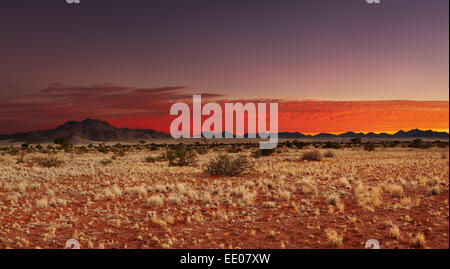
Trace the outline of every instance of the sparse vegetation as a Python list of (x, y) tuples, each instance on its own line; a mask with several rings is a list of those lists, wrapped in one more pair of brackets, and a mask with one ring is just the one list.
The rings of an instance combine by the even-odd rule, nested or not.
[[(0, 233), (0, 248), (38, 248), (58, 247), (59, 237), (77, 238), (83, 248), (250, 248), (259, 247), (262, 239), (269, 248), (297, 248), (301, 247), (334, 248), (364, 248), (364, 239), (374, 237), (373, 231), (380, 231), (375, 237), (383, 243), (382, 248), (448, 248), (448, 224), (448, 157), (448, 148), (439, 148), (439, 142), (425, 142), (432, 144), (429, 148), (408, 147), (410, 142), (372, 142), (379, 150), (371, 152), (363, 151), (365, 143), (282, 141), (277, 149), (264, 157), (252, 158), (253, 153), (260, 151), (257, 143), (230, 144), (213, 142), (184, 145), (156, 144), (106, 144), (62, 147), (58, 145), (21, 145), (0, 147), (0, 224), (3, 229)], [(332, 152), (335, 158), (321, 161), (321, 151), (325, 159)], [(20, 233), (20, 240), (7, 235)], [(227, 237), (226, 242), (216, 239)], [(190, 161), (192, 154), (196, 162)]]
[(331, 247), (339, 247), (342, 245), (343, 241), (342, 235), (341, 237), (335, 230), (331, 229), (326, 229), (325, 231), (328, 242)]
[(60, 166), (63, 162), (57, 158), (55, 157), (42, 157), (38, 158), (34, 158), (34, 162), (38, 164), (40, 166), (48, 168)]
[(375, 150), (375, 144), (371, 143), (366, 143), (363, 148), (365, 151), (370, 151), (368, 152), (373, 151)]
[(230, 156), (225, 154), (221, 154), (214, 159), (209, 162), (206, 169), (205, 173), (209, 175), (216, 176), (233, 176), (242, 175), (249, 167), (250, 169), (250, 164), (248, 160), (247, 160), (245, 156), (241, 155), (235, 158), (230, 157)]
[(263, 156), (268, 156), (274, 153), (275, 151), (275, 149), (259, 149), (255, 151), (252, 154), (253, 157), (257, 158)]
[(166, 157), (169, 162), (170, 166), (183, 166), (192, 165), (196, 164), (197, 160), (197, 155), (193, 149), (192, 148), (185, 145), (179, 145), (172, 147), (168, 148), (166, 153)]

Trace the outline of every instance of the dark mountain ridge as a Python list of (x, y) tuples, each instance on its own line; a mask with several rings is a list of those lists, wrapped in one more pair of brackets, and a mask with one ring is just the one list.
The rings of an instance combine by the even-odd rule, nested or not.
[(59, 126), (54, 129), (34, 131), (9, 135), (0, 135), (0, 140), (5, 139), (10, 139), (14, 141), (21, 141), (29, 143), (37, 143), (52, 142), (58, 138), (66, 138), (70, 141), (77, 140), (106, 141), (124, 141), (137, 140), (170, 138), (171, 136), (165, 133), (149, 129), (139, 129), (117, 128), (104, 121), (89, 118), (82, 121), (69, 121)]
[[(126, 141), (152, 139), (166, 139), (172, 137), (168, 134), (150, 129), (141, 129), (117, 128), (104, 121), (96, 119), (90, 119), (88, 118), (82, 121), (69, 121), (59, 126), (54, 129), (33, 131), (13, 134), (11, 135), (0, 135), (0, 140), (11, 140), (15, 142), (38, 143), (52, 142), (58, 138), (66, 138), (72, 142), (83, 140), (96, 141)], [(349, 139), (354, 138), (369, 138), (376, 139), (389, 138), (393, 139), (416, 138), (420, 138), (449, 139), (449, 133), (443, 132), (438, 132), (430, 130), (425, 131), (417, 129), (413, 129), (408, 131), (401, 130), (394, 134), (381, 133), (377, 134), (372, 132), (366, 133), (362, 133), (348, 132), (336, 135), (327, 133), (322, 133), (315, 135), (306, 135), (299, 132), (280, 132), (278, 138), (293, 138), (297, 139), (312, 138), (322, 139), (335, 138)], [(224, 138), (225, 132), (222, 133)], [(247, 133), (244, 137), (248, 137)]]

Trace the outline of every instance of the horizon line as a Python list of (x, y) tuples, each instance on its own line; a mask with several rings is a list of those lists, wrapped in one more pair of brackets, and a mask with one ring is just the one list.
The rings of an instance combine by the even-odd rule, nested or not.
[[(377, 134), (375, 135), (384, 134), (393, 135), (401, 131), (406, 132), (413, 130), (425, 131), (442, 132), (446, 133), (450, 135), (450, 129), (440, 128), (431, 128), (426, 130), (417, 128), (413, 128), (409, 129), (401, 129), (386, 131), (366, 131), (368, 130), (361, 131), (357, 131), (351, 130), (343, 132), (313, 132), (291, 131), (278, 131), (277, 134), (284, 133), (292, 133), (290, 134), (298, 133), (309, 136), (315, 136), (321, 134), (325, 134), (338, 135), (347, 133), (352, 132), (356, 134), (362, 134), (366, 135), (370, 133)], [(22, 132), (18, 132), (7, 134), (0, 134), (0, 136), (7, 136), (32, 132), (52, 130), (57, 128), (69, 122), (81, 122), (87, 120), (94, 120), (104, 122), (113, 127), (119, 129), (145, 130), (151, 130), (159, 132), (170, 135), (170, 133), (151, 128), (144, 129), (144, 128), (117, 127), (107, 122), (109, 121), (87, 117), (83, 120), (75, 121), (77, 120), (70, 120), (63, 122), (65, 123), (60, 124), (54, 128), (46, 129), (36, 129)], [(243, 136), (250, 134), (248, 133), (244, 133)], [(233, 133), (234, 136), (239, 136), (235, 133)], [(255, 134), (257, 135), (260, 133), (258, 132)], [(262, 133), (268, 133), (267, 131)], [(212, 131), (208, 133), (213, 133)], [(226, 131), (221, 132), (225, 133)]]

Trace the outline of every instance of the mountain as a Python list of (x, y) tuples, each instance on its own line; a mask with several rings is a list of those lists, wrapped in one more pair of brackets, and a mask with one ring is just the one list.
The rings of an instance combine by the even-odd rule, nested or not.
[(299, 133), (279, 133), (279, 138), (323, 138), (321, 139), (328, 138), (346, 138), (350, 139), (359, 137), (360, 138), (373, 138), (377, 139), (386, 138), (392, 138), (396, 139), (407, 138), (449, 138), (449, 133), (443, 132), (438, 132), (430, 130), (425, 131), (417, 129), (413, 129), (406, 132), (401, 130), (394, 134), (381, 133), (377, 134), (370, 132), (366, 134), (361, 132), (360, 133), (350, 132), (343, 133), (338, 135), (326, 133), (321, 133), (313, 136), (307, 135), (309, 136)]
[(37, 143), (52, 142), (58, 138), (67, 138), (72, 143), (76, 144), (77, 142), (88, 141), (125, 141), (150, 139), (167, 138), (172, 138), (168, 134), (149, 129), (139, 129), (117, 128), (104, 121), (89, 118), (82, 121), (70, 121), (63, 124), (54, 129), (33, 131), (24, 133), (18, 133), (11, 135), (0, 135), (0, 140), (5, 139), (10, 139), (14, 141), (21, 141), (29, 143)]
[[(61, 125), (54, 129), (33, 131), (24, 133), (18, 133), (10, 135), (0, 135), (0, 140), (9, 140), (30, 143), (39, 143), (52, 142), (58, 138), (67, 138), (69, 142), (74, 144), (83, 143), (87, 143), (90, 141), (133, 141), (151, 139), (170, 139), (171, 135), (164, 133), (149, 129), (139, 129), (117, 128), (104, 121), (89, 118), (82, 121), (69, 121)], [(370, 138), (374, 139), (389, 138), (393, 139), (420, 138), (449, 139), (449, 134), (445, 132), (437, 132), (430, 130), (425, 131), (417, 129), (413, 129), (409, 131), (401, 130), (394, 134), (390, 134), (384, 133), (376, 134), (372, 132), (368, 133), (362, 133), (348, 132), (337, 135), (326, 133), (322, 133), (315, 135), (306, 135), (299, 132), (280, 132), (278, 137), (283, 138), (306, 139), (304, 138), (317, 139), (321, 139), (340, 138), (345, 139), (358, 138)], [(225, 137), (225, 132), (222, 132), (222, 137)], [(248, 138), (248, 133), (243, 136)]]

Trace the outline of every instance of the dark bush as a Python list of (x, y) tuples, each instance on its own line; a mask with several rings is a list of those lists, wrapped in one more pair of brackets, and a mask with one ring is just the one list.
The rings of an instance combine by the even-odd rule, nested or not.
[(242, 152), (242, 149), (234, 144), (232, 146), (228, 151), (230, 153), (235, 153)]
[(48, 168), (53, 167), (57, 167), (62, 164), (62, 161), (61, 161), (55, 157), (50, 157), (46, 158), (36, 158), (34, 159), (35, 163), (36, 163), (41, 166), (44, 167)]
[(302, 149), (308, 145), (309, 144), (301, 141), (294, 140), (292, 143), (293, 145), (299, 149)]
[(331, 151), (327, 151), (324, 155), (325, 158), (334, 158), (335, 156), (333, 152)]
[(263, 156), (268, 156), (274, 153), (275, 151), (275, 149), (259, 149), (255, 151), (252, 154), (253, 157), (257, 158)]
[(102, 144), (99, 144), (98, 149), (97, 147), (98, 152), (100, 152), (106, 154), (110, 151), (109, 150), (108, 147)]
[(355, 137), (357, 138), (353, 138), (350, 140), (352, 144), (357, 145), (355, 144), (360, 144), (362, 141), (363, 140), (359, 137)]
[(204, 155), (208, 153), (208, 148), (205, 146), (197, 146), (195, 149), (196, 152), (200, 155)]
[(107, 159), (100, 161), (101, 164), (105, 166), (106, 166), (112, 163), (114, 161), (111, 159)]
[(166, 154), (166, 158), (169, 162), (169, 165), (174, 166), (181, 166), (192, 165), (196, 164), (197, 160), (197, 154), (192, 148), (185, 145), (177, 145), (168, 148)]
[(342, 147), (340, 143), (336, 142), (327, 141), (323, 146), (323, 148), (327, 148), (340, 149)]
[(363, 149), (366, 151), (374, 151), (375, 149), (375, 144), (371, 143), (365, 143)]

